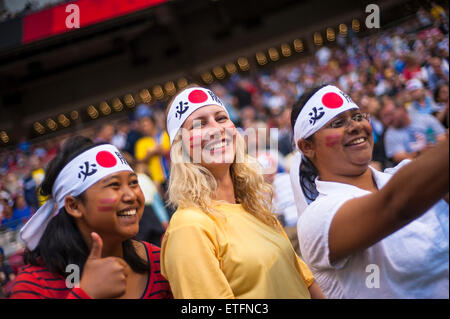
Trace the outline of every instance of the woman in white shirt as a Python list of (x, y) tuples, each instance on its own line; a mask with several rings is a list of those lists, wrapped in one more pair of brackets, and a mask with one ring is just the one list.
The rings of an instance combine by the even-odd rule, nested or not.
[(296, 155), (291, 166), (291, 177), (299, 213), (298, 232), (302, 256), (312, 271), (320, 287), (328, 298), (449, 298), (449, 275), (448, 204), (441, 200), (449, 192), (449, 138), (409, 164), (404, 162), (389, 173), (379, 172), (369, 166), (372, 156), (373, 143), (372, 130), (368, 116), (362, 113), (350, 97), (335, 86), (325, 85), (304, 94), (294, 106), (291, 117), (295, 143), (299, 151)]

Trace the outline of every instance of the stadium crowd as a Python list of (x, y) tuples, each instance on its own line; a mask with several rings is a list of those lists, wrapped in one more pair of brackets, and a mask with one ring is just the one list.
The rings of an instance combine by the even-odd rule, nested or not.
[[(255, 155), (267, 172), (274, 165), (276, 173), (266, 173), (266, 177), (273, 185), (277, 196), (274, 204), (279, 218), (298, 253), (296, 208), (288, 175), (293, 150), (290, 120), (292, 105), (307, 89), (323, 83), (332, 83), (348, 93), (364, 112), (370, 114), (375, 143), (372, 166), (381, 170), (392, 167), (406, 158), (413, 158), (428, 150), (445, 135), (449, 120), (449, 58), (448, 17), (443, 12), (420, 10), (415, 18), (394, 27), (361, 38), (350, 35), (333, 46), (323, 46), (312, 54), (293, 62), (276, 67), (256, 70), (234, 75), (224, 81), (213, 83), (210, 87), (225, 103), (231, 119), (240, 129), (255, 128), (276, 128), (278, 133), (262, 137), (269, 147), (271, 139), (275, 139), (279, 149)], [(115, 121), (77, 131), (77, 135), (85, 135), (97, 142), (103, 141), (111, 143), (121, 150), (139, 175), (139, 182), (144, 191), (148, 208), (141, 223), (140, 238), (158, 245), (173, 212), (172, 208), (165, 206), (166, 194), (169, 171), (169, 142), (165, 127), (165, 101), (149, 105), (143, 104), (137, 106), (135, 111)], [(16, 233), (24, 223), (47, 199), (37, 191), (45, 175), (45, 166), (58, 152), (63, 143), (71, 134), (65, 134), (37, 143), (24, 140), (14, 149), (0, 149), (0, 247), (0, 297), (7, 296), (20, 262), (19, 257), (23, 247)], [(259, 143), (249, 139), (247, 143)]]

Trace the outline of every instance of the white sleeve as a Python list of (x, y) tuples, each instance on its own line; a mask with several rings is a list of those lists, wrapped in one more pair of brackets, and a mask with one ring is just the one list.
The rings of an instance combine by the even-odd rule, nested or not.
[(350, 256), (331, 264), (329, 260), (329, 232), (332, 220), (339, 209), (349, 198), (344, 199), (336, 197), (327, 196), (326, 198), (319, 199), (309, 205), (305, 212), (300, 216), (297, 224), (298, 236), (300, 246), (301, 254), (307, 264), (310, 268), (315, 270), (332, 269), (339, 269), (345, 266)]

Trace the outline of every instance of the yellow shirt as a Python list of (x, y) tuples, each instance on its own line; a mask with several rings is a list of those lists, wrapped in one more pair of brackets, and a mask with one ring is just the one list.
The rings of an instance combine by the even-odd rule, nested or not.
[(31, 174), (33, 178), (38, 186), (37, 191), (36, 189), (38, 200), (38, 206), (40, 207), (45, 204), (45, 203), (48, 199), (49, 196), (42, 196), (40, 193), (40, 185), (42, 182), (45, 176), (45, 172), (43, 168), (38, 168), (40, 169), (33, 170)]
[(225, 298), (272, 299), (310, 298), (308, 287), (314, 282), (314, 277), (302, 260), (297, 256), (286, 234), (277, 231), (265, 224), (243, 209), (242, 204), (221, 204), (216, 207), (226, 218), (213, 217), (197, 209), (178, 209), (172, 217), (162, 243), (161, 260), (161, 273), (169, 281), (174, 298), (187, 298), (220, 299)]
[[(163, 132), (160, 142), (151, 137), (143, 137), (139, 139), (136, 143), (135, 147), (135, 151), (136, 159), (139, 161), (145, 158), (148, 150), (156, 148), (157, 144), (160, 144), (163, 149), (167, 151), (170, 149), (170, 140), (167, 132)], [(162, 183), (166, 180), (168, 171), (168, 165), (163, 157), (159, 155), (154, 155), (149, 159), (148, 164), (148, 169), (152, 180), (158, 183)]]

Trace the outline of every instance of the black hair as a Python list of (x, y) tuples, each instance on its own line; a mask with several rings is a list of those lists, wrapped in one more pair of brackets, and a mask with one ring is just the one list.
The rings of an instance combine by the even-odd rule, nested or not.
[[(315, 185), (315, 180), (318, 175), (318, 170), (314, 165), (306, 156), (302, 155), (302, 162), (300, 168), (300, 184), (303, 192), (307, 200), (314, 201), (317, 197), (319, 193), (318, 192)], [(294, 129), (295, 123), (298, 116), (305, 105), (310, 98), (319, 90), (328, 85), (327, 83), (323, 85), (317, 86), (312, 88), (301, 95), (294, 104), (292, 109), (291, 116), (291, 125), (293, 131)], [(308, 141), (313, 141), (313, 136), (311, 136), (306, 139)], [(298, 141), (294, 141), (295, 145)]]
[[(78, 265), (82, 271), (90, 252), (89, 248), (83, 238), (77, 226), (73, 217), (67, 213), (63, 206), (57, 215), (53, 217), (47, 226), (39, 242), (37, 247), (33, 250), (26, 249), (24, 255), (24, 263), (39, 266), (44, 266), (51, 272), (67, 277), (66, 269), (67, 265), (72, 264)], [(91, 148), (105, 143), (94, 143), (91, 139), (81, 136), (75, 136), (68, 139), (65, 143), (60, 152), (47, 166), (44, 180), (41, 185), (40, 190), (41, 195), (46, 196), (51, 196), (53, 185), (58, 175), (65, 165), (78, 155)], [(135, 272), (142, 273), (147, 272), (149, 268), (148, 262), (140, 257), (137, 253), (133, 244), (133, 239), (127, 239), (122, 243), (123, 253), (123, 258)], [(86, 200), (84, 192), (75, 198), (83, 202)]]
[(436, 88), (433, 93), (433, 97), (434, 101), (439, 102), (438, 99), (439, 101), (439, 96), (441, 88), (445, 86), (448, 86), (448, 84), (444, 82), (441, 82), (440, 84), (439, 82)]

